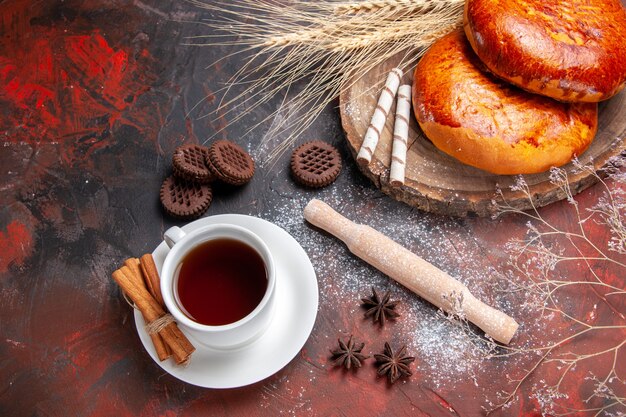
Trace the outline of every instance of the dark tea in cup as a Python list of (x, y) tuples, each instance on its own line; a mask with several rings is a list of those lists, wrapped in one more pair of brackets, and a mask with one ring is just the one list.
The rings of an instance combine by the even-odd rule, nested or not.
[(238, 321), (250, 314), (260, 303), (268, 289), (268, 278), (266, 266), (260, 254), (253, 248), (247, 244), (238, 240), (229, 238), (217, 238), (200, 243), (185, 255), (178, 268), (177, 292), (181, 309), (191, 320), (204, 325), (217, 326), (230, 324)]

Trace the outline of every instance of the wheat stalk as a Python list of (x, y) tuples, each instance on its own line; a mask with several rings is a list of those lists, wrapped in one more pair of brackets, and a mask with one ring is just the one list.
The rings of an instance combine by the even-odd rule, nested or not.
[[(343, 4), (339, 4), (334, 7), (334, 14), (346, 14), (369, 13), (381, 10), (415, 9), (414, 10), (430, 8), (430, 7), (435, 6), (439, 3), (443, 3), (439, 0), (387, 0), (383, 1), (366, 1)], [(459, 3), (464, 3), (465, 0), (459, 0)]]
[(342, 14), (365, 13), (376, 11), (387, 8), (392, 9), (409, 6), (413, 3), (411, 0), (389, 0), (385, 1), (368, 1), (345, 4), (335, 6), (334, 12), (337, 14)]
[[(267, 103), (279, 94), (285, 94), (282, 107), (252, 127), (250, 131), (275, 119), (279, 112), (287, 110), (287, 116), (272, 124), (258, 146), (265, 147), (272, 138), (285, 136), (284, 140), (269, 151), (267, 161), (273, 161), (292, 145), (296, 138), (308, 129), (327, 105), (361, 76), (394, 56), (401, 55), (401, 67), (409, 67), (433, 41), (461, 24), (463, 0), (388, 0), (377, 2), (351, 3), (339, 3), (335, 1), (294, 1), (281, 4), (267, 0), (235, 0), (231, 2), (188, 0), (193, 5), (218, 14), (221, 18), (217, 20), (207, 18), (198, 23), (207, 27), (211, 33), (190, 38), (187, 44), (202, 46), (231, 46), (237, 49), (227, 57), (242, 53), (251, 53), (242, 68), (234, 74), (222, 92), (222, 97), (215, 112), (201, 117), (228, 117), (230, 125), (237, 122), (254, 109)], [(242, 85), (244, 90), (238, 94), (231, 93)]]

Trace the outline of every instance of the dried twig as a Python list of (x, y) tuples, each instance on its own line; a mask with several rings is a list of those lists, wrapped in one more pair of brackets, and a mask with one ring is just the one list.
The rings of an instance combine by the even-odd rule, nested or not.
[[(545, 367), (552, 366), (556, 368), (556, 379), (550, 381), (542, 379), (543, 386), (533, 386), (533, 398), (540, 404), (543, 412), (553, 415), (626, 415), (626, 377), (618, 372), (618, 365), (626, 360), (626, 285), (624, 281), (626, 273), (626, 175), (624, 156), (612, 160), (612, 168), (606, 172), (608, 179), (601, 178), (591, 166), (585, 166), (574, 160), (576, 169), (594, 175), (603, 189), (603, 194), (595, 205), (586, 209), (580, 208), (570, 189), (567, 171), (554, 167), (551, 172), (551, 181), (560, 187), (570, 204), (571, 213), (561, 213), (575, 220), (565, 228), (556, 227), (534, 207), (529, 211), (523, 212), (509, 204), (501, 193), (497, 203), (499, 214), (514, 213), (528, 218), (526, 239), (512, 240), (508, 244), (514, 276), (521, 277), (519, 281), (509, 277), (506, 283), (511, 291), (523, 291), (529, 300), (524, 307), (540, 311), (544, 320), (558, 317), (566, 323), (570, 323), (569, 333), (562, 334), (559, 340), (545, 344), (527, 347), (513, 346), (494, 349), (491, 344), (489, 352), (492, 356), (539, 355), (532, 366), (519, 377), (512, 379), (514, 389), (504, 394), (503, 400), (495, 409), (502, 408), (514, 399), (522, 385), (528, 382), (531, 376)], [(578, 367), (587, 369), (589, 373), (584, 383), (591, 384), (592, 394), (582, 400), (589, 408), (575, 409), (567, 405), (568, 393), (563, 391), (565, 385), (576, 381), (572, 371)], [(572, 288), (579, 292), (586, 291), (598, 300), (591, 311), (568, 308), (564, 301)], [(568, 347), (591, 335), (607, 341), (606, 346), (588, 352), (579, 346), (577, 352)], [(608, 241), (592, 240), (589, 230), (595, 223), (606, 225), (610, 234)], [(558, 276), (557, 271), (567, 271), (570, 264), (582, 266), (587, 272), (586, 276)], [(521, 176), (512, 189), (523, 193), (532, 203), (532, 194)], [(603, 304), (614, 313), (601, 322), (595, 314), (598, 302)], [(599, 360), (610, 365), (606, 369), (596, 366)]]

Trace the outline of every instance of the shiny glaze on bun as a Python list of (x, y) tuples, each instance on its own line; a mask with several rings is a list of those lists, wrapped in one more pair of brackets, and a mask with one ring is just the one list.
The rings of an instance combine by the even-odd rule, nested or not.
[(596, 102), (610, 98), (622, 89), (626, 82), (626, 10), (619, 0), (467, 0), (465, 5), (464, 24), (465, 32), (476, 54), (495, 75), (528, 91), (565, 101), (578, 102)]
[(569, 162), (574, 155), (580, 155), (592, 141), (597, 127), (597, 103), (565, 103), (524, 91), (497, 78), (481, 68), (482, 64), (473, 51), (462, 31), (458, 30), (437, 41), (424, 55), (415, 69), (413, 88), (413, 106), (415, 115), (422, 130), (437, 148), (465, 163), (496, 174), (526, 174), (542, 172), (553, 166), (559, 166)]

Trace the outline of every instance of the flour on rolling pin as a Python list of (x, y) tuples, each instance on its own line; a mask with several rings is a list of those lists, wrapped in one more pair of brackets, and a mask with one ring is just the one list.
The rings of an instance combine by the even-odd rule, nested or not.
[(314, 225), (332, 234), (344, 242), (351, 252), (415, 293), (448, 313), (459, 313), (459, 307), (465, 317), (484, 331), (495, 340), (504, 344), (509, 344), (518, 328), (518, 323), (508, 315), (483, 303), (471, 294), (465, 285), (381, 233), (368, 226), (354, 223), (338, 213), (321, 200), (312, 199), (304, 209), (304, 218)]

